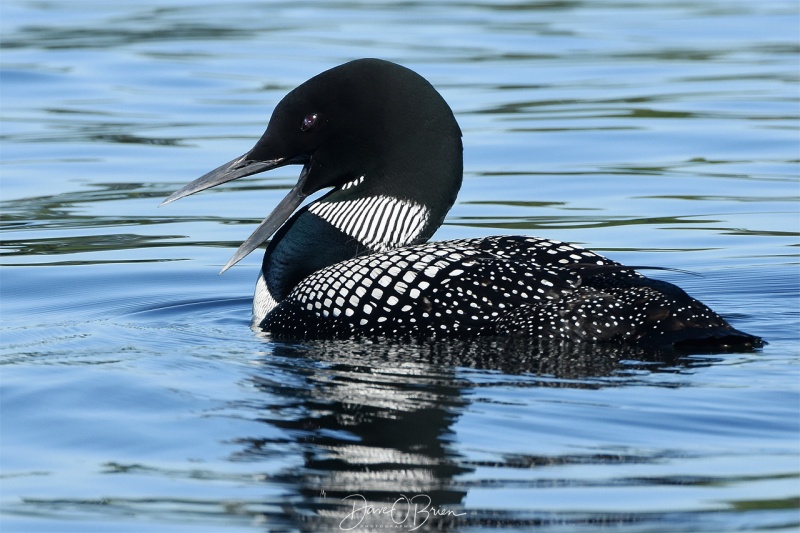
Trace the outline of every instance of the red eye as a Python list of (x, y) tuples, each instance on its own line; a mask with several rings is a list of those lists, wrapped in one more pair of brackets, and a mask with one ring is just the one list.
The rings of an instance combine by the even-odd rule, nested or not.
[(301, 127), (301, 131), (306, 131), (313, 127), (317, 120), (318, 114), (308, 114), (303, 120)]

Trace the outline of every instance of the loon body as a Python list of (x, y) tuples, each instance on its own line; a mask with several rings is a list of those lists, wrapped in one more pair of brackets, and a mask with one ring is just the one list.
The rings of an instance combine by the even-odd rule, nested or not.
[[(254, 300), (254, 317), (260, 327), (277, 337), (299, 339), (365, 336), (466, 337), (481, 335), (519, 335), (557, 341), (610, 342), (664, 348), (698, 345), (714, 349), (759, 346), (760, 339), (732, 328), (724, 319), (671, 283), (650, 279), (630, 268), (577, 246), (547, 239), (513, 236), (428, 242), (455, 201), (463, 177), (461, 131), (449, 106), (426, 80), (409, 69), (378, 59), (361, 59), (324, 71), (293, 90), (278, 104), (263, 135), (252, 150), (176, 191), (165, 203), (238, 178), (290, 164), (303, 165), (298, 183), (231, 258), (223, 272), (275, 234), (266, 249)], [(300, 208), (305, 197), (328, 188), (327, 194)]]

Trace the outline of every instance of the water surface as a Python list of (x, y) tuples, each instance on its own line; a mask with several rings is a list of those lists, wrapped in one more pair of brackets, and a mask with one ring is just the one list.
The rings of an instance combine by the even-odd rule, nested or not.
[[(1, 7), (2, 203), (2, 431), (0, 499), (3, 532), (385, 530), (393, 517), (403, 530), (436, 526), (455, 530), (632, 531), (794, 530), (800, 523), (800, 451), (798, 209), (800, 15), (795, 1), (382, 3), (149, 1), (131, 3), (5, 1)], [(216, 272), (295, 180), (299, 169), (287, 168), (231, 184), (159, 209), (157, 203), (184, 183), (248, 150), (263, 130), (273, 107), (287, 91), (323, 69), (366, 55), (400, 62), (427, 77), (451, 104), (464, 133), (466, 182), (436, 239), (519, 233), (581, 243), (622, 262), (689, 270), (657, 272), (725, 315), (737, 327), (768, 339), (759, 352), (660, 358), (609, 347), (556, 352), (519, 342), (428, 343), (416, 344), (349, 342), (279, 343), (249, 328), (250, 299), (260, 259), (257, 252), (220, 278)], [(395, 503), (404, 514), (351, 514), (360, 497), (374, 509)]]

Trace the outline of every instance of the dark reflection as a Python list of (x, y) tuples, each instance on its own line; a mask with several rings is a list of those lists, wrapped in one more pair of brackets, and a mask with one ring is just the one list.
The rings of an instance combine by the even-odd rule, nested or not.
[(527, 230), (531, 231), (545, 228), (577, 229), (604, 228), (633, 225), (684, 226), (689, 224), (698, 225), (718, 224), (725, 221), (703, 217), (684, 216), (660, 217), (627, 217), (594, 215), (590, 218), (585, 216), (532, 216), (528, 217), (514, 216), (503, 217), (497, 216), (473, 216), (451, 217), (446, 222), (450, 225), (504, 229)]
[[(36, 196), (0, 202), (0, 220), (3, 224), (19, 226), (24, 225), (40, 228), (71, 228), (161, 224), (178, 221), (200, 221), (218, 219), (224, 223), (255, 224), (259, 219), (224, 218), (207, 216), (179, 216), (174, 215), (154, 216), (90, 216), (82, 214), (84, 204), (90, 204), (145, 199), (161, 200), (177, 187), (175, 183), (132, 182), (104, 183), (100, 182), (91, 184), (79, 190), (66, 192), (55, 195)], [(246, 191), (283, 190), (288, 188), (284, 185), (265, 182), (265, 180), (252, 180), (238, 186), (234, 185), (222, 190), (208, 192), (212, 194)]]
[(164, 21), (163, 12), (157, 9), (139, 16), (141, 25), (137, 28), (130, 19), (128, 25), (119, 24), (118, 20), (109, 19), (106, 23), (88, 27), (84, 24), (70, 27), (62, 22), (58, 25), (26, 25), (4, 40), (3, 45), (5, 49), (35, 48), (60, 50), (69, 49), (105, 49), (138, 43), (156, 41), (170, 41), (205, 40), (212, 39), (227, 40), (247, 39), (255, 33), (249, 29), (212, 24)]
[(150, 248), (170, 245), (159, 241), (179, 238), (181, 236), (146, 236), (134, 234), (112, 234), (108, 235), (98, 235), (52, 238), (48, 239), (2, 240), (2, 255), (7, 256), (32, 256), (36, 255), (51, 256), (92, 252)]
[[(492, 521), (480, 512), (466, 512), (462, 507), (469, 487), (458, 478), (481, 465), (466, 461), (454, 448), (454, 423), (470, 404), (470, 390), (482, 385), (465, 368), (503, 372), (498, 378), (504, 386), (534, 387), (538, 386), (595, 388), (636, 382), (642, 370), (683, 373), (687, 364), (710, 364), (710, 359), (681, 360), (679, 355), (646, 353), (641, 350), (607, 346), (549, 346), (530, 339), (479, 339), (470, 341), (408, 343), (357, 341), (320, 341), (300, 345), (276, 344), (264, 362), (264, 370), (251, 377), (252, 385), (269, 397), (262, 406), (253, 406), (263, 414), (261, 421), (282, 430), (280, 438), (245, 437), (235, 441), (242, 446), (233, 459), (261, 461), (278, 458), (288, 465), (287, 453), (302, 459), (302, 464), (283, 468), (267, 481), (282, 484), (286, 490), (281, 512), (266, 519), (292, 522), (292, 526), (311, 531), (335, 530), (349, 526), (387, 528), (403, 521), (406, 530), (425, 521), (425, 530), (460, 525), (485, 525)], [(511, 468), (546, 462), (589, 463), (650, 461), (654, 458), (612, 456), (555, 458), (538, 455), (533, 444), (530, 455), (506, 458)], [(503, 518), (505, 525), (529, 525), (542, 519), (510, 515)]]
[[(123, 182), (118, 183), (95, 183), (84, 189), (53, 195), (32, 197), (0, 202), (0, 227), (7, 233), (0, 243), (0, 254), (6, 257), (23, 256), (57, 256), (89, 252), (104, 252), (182, 246), (186, 245), (186, 237), (182, 235), (144, 235), (136, 233), (111, 233), (71, 235), (61, 233), (57, 236), (40, 238), (37, 232), (44, 230), (64, 231), (86, 229), (133, 227), (178, 223), (218, 221), (225, 224), (255, 225), (259, 219), (200, 216), (176, 216), (164, 212), (163, 216), (143, 215), (84, 215), (86, 204), (143, 199), (161, 199), (176, 186), (168, 183)], [(209, 241), (193, 240), (192, 245), (199, 246), (233, 248), (238, 247), (239, 241)], [(248, 184), (236, 190), (286, 188), (280, 185), (257, 182)], [(36, 264), (69, 264), (69, 262), (61, 261)], [(92, 264), (95, 260), (86, 260), (75, 264)], [(141, 259), (142, 262), (164, 260), (160, 259)]]
[[(286, 469), (269, 480), (287, 486), (289, 504), (283, 510), (281, 518), (289, 517), (310, 531), (337, 529), (339, 525), (385, 527), (393, 525), (392, 516), (369, 514), (368, 510), (395, 505), (394, 519), (411, 525), (417, 504), (417, 524), (426, 521), (425, 508), (457, 513), (467, 491), (454, 482), (455, 477), (471, 469), (462, 465), (450, 444), (455, 436), (451, 426), (469, 402), (461, 393), (467, 384), (456, 377), (454, 369), (433, 363), (422, 347), (374, 344), (367, 342), (325, 342), (297, 346), (276, 344), (264, 374), (251, 377), (255, 387), (285, 402), (281, 409), (266, 405), (263, 421), (281, 429), (293, 438), (293, 442), (264, 440), (256, 438), (242, 439), (243, 447), (236, 459), (260, 458), (293, 449), (302, 457), (303, 467)], [(295, 376), (289, 383), (272, 377), (275, 365)], [(430, 516), (425, 527), (443, 519)], [(348, 518), (354, 507), (361, 510)]]

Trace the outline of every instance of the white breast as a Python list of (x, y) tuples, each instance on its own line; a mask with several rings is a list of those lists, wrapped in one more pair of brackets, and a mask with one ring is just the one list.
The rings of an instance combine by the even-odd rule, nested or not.
[(261, 322), (272, 309), (278, 304), (271, 295), (268, 289), (262, 272), (258, 278), (256, 285), (253, 303), (253, 318), (255, 322)]

